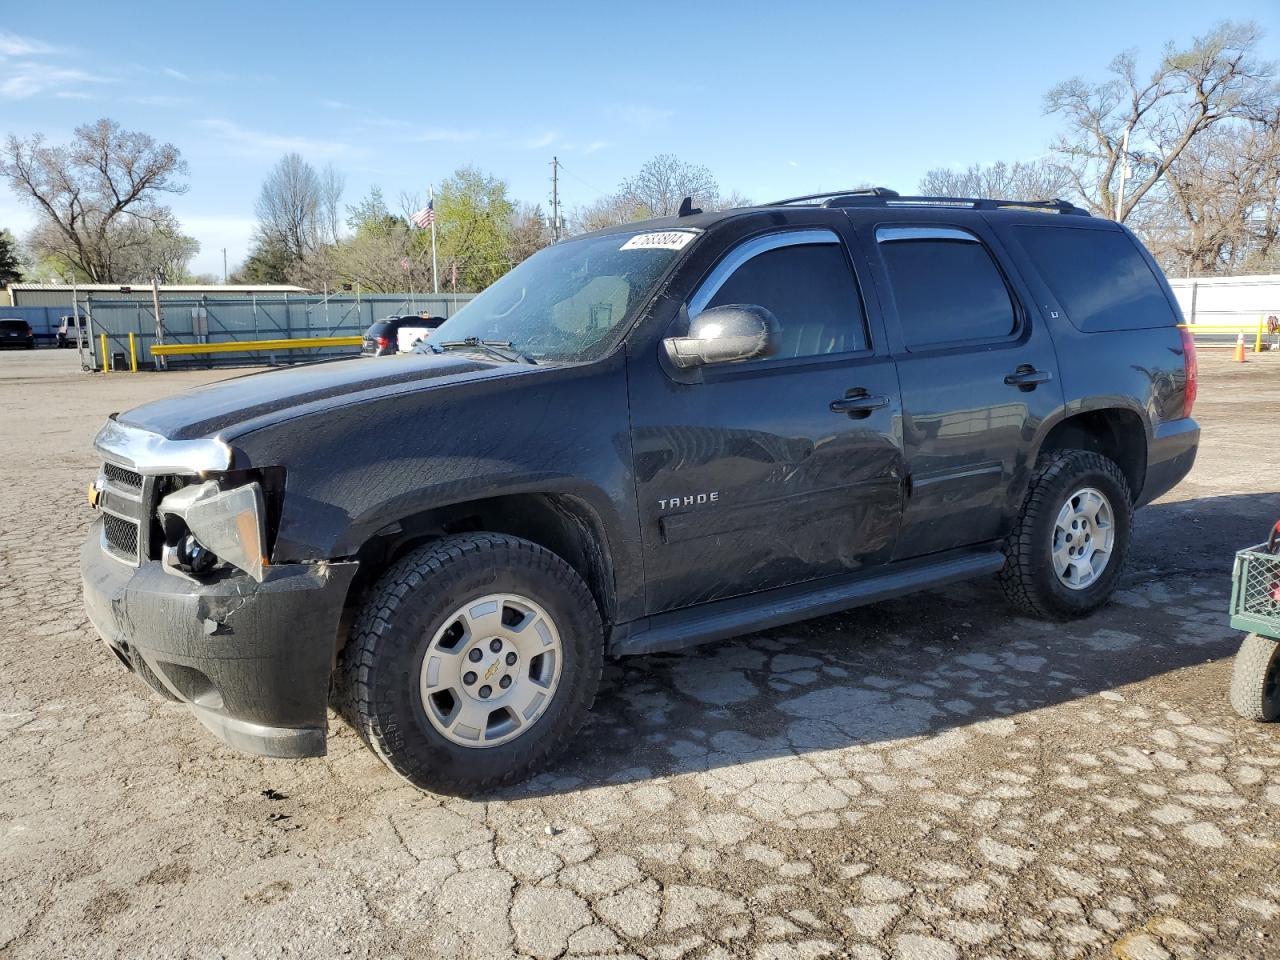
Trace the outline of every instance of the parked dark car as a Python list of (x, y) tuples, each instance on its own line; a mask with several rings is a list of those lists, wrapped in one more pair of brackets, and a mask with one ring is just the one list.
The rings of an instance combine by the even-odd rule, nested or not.
[(361, 354), (368, 356), (388, 356), (411, 351), (416, 345), (444, 322), (444, 317), (414, 315), (410, 316), (392, 316), (375, 321), (364, 334)]
[(18, 319), (0, 319), (0, 347), (9, 348), (35, 349), (35, 338), (33, 329), (26, 320)]
[(1195, 352), (1164, 276), (1129, 230), (1065, 204), (901, 197), (882, 190), (848, 191), (705, 215), (684, 205), (679, 216), (591, 233), (541, 250), (481, 293), (412, 353), (373, 364), (343, 360), (233, 380), (130, 410), (107, 421), (95, 443), (104, 463), (95, 485), (98, 515), (80, 561), (89, 616), (119, 660), (233, 746), (270, 757), (324, 754), (329, 698), (379, 756), (413, 784), (445, 792), (482, 790), (528, 777), (564, 747), (591, 709), (605, 657), (671, 650), (975, 577), (997, 576), (1015, 610), (1052, 621), (1089, 615), (1115, 591), (1129, 549), (1133, 511), (1172, 488), (1191, 469), (1197, 449)]

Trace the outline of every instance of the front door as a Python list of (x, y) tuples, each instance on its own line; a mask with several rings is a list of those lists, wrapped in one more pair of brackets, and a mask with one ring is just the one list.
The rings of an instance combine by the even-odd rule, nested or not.
[(1020, 489), (1030, 468), (1031, 443), (1040, 423), (1062, 405), (1055, 350), (1048, 330), (1023, 304), (1029, 302), (1013, 273), (1002, 268), (986, 225), (975, 215), (955, 227), (919, 222), (879, 223), (863, 232), (887, 293), (885, 311), (902, 387), (903, 439), (909, 472), (908, 492), (895, 559), (905, 559), (1002, 538), (1021, 505), (1010, 501), (1010, 490)]
[(690, 380), (649, 352), (629, 357), (634, 457), (650, 614), (856, 570), (888, 560), (899, 525), (904, 467), (899, 430), (899, 392), (893, 361), (873, 328), (843, 239), (830, 229), (805, 228), (760, 235), (729, 249), (687, 303), (690, 318), (717, 305), (746, 304), (764, 307), (777, 317), (781, 333), (776, 354), (766, 359), (701, 366)]

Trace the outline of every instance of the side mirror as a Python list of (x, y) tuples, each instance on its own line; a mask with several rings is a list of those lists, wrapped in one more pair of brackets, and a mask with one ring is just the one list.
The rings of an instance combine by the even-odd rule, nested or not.
[(777, 351), (779, 326), (772, 312), (757, 305), (724, 305), (703, 311), (692, 322), (687, 336), (666, 338), (663, 342), (668, 358), (678, 368), (689, 368), (703, 365), (742, 361), (772, 356)]

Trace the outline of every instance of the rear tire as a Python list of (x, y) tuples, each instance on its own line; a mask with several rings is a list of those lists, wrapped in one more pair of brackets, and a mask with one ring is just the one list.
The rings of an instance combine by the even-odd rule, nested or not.
[(359, 735), (391, 769), (419, 788), (449, 794), (481, 792), (523, 780), (547, 765), (581, 727), (594, 701), (603, 665), (603, 630), (595, 601), (579, 575), (557, 555), (529, 541), (505, 535), (479, 533), (440, 540), (406, 554), (381, 577), (365, 601), (339, 662), (336, 703)]
[(1026, 613), (1043, 619), (1060, 621), (1087, 616), (1107, 602), (1117, 586), (1128, 551), (1132, 526), (1132, 501), (1126, 477), (1115, 462), (1100, 454), (1079, 450), (1056, 451), (1042, 457), (1031, 480), (1019, 519), (1004, 544), (1005, 564), (998, 577), (1008, 600)]
[(1244, 639), (1234, 662), (1230, 693), (1230, 701), (1233, 708), (1240, 716), (1253, 721), (1270, 722), (1280, 719), (1280, 642), (1257, 634), (1251, 634)]

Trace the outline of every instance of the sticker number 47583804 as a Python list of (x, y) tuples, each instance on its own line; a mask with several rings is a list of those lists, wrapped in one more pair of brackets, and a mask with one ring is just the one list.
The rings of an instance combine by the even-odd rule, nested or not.
[(622, 250), (649, 249), (659, 249), (680, 250), (694, 238), (697, 234), (687, 231), (665, 231), (639, 234), (629, 239), (618, 249)]

